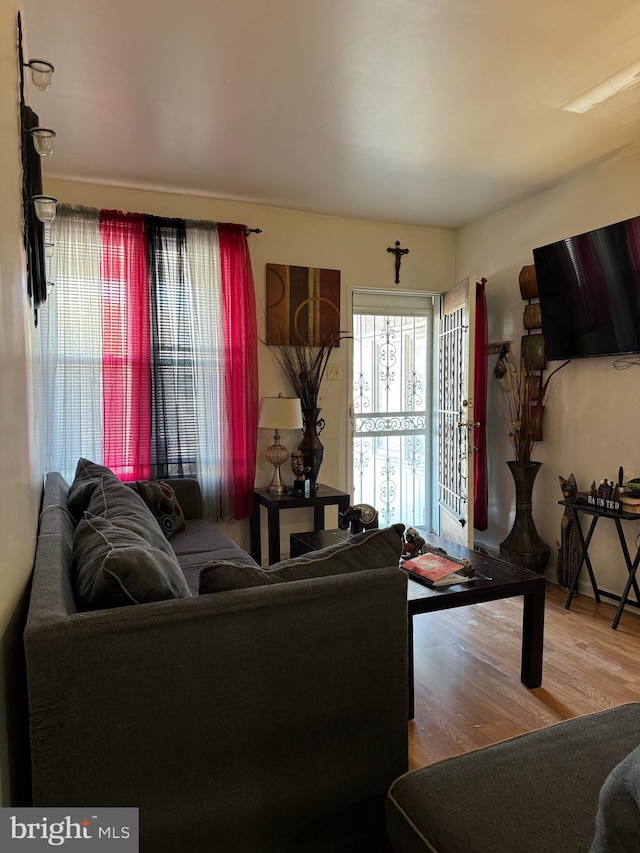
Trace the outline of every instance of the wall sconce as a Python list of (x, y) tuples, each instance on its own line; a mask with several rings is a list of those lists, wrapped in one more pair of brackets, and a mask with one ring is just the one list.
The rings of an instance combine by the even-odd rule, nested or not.
[(20, 72), (20, 101), (23, 209), (24, 225), (24, 241), (27, 263), (27, 288), (29, 297), (33, 302), (36, 326), (38, 307), (46, 301), (48, 288), (46, 279), (44, 223), (50, 223), (55, 219), (57, 199), (42, 194), (41, 158), (53, 154), (53, 141), (56, 135), (53, 130), (41, 127), (37, 115), (24, 101), (24, 68), (30, 68), (33, 86), (41, 90), (50, 88), (54, 66), (46, 60), (36, 59), (25, 62), (23, 55), (21, 13), (17, 13), (19, 74)]
[(54, 152), (54, 145), (53, 141), (57, 134), (53, 130), (45, 128), (36, 127), (29, 130), (36, 152), (42, 157), (48, 157)]
[(47, 90), (51, 85), (54, 66), (46, 60), (34, 59), (27, 62), (22, 62), (23, 66), (31, 68), (31, 77), (33, 85), (40, 90)]
[(32, 196), (32, 200), (37, 218), (43, 223), (51, 223), (55, 219), (58, 201), (55, 197), (40, 194)]

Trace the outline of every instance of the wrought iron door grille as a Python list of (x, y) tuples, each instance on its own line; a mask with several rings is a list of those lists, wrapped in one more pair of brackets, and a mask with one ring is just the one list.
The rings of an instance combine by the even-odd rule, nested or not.
[(381, 523), (401, 522), (409, 525), (424, 524), (426, 519), (428, 447), (427, 432), (430, 423), (428, 370), (431, 324), (430, 318), (423, 316), (386, 316), (371, 314), (354, 314), (354, 329), (353, 464), (354, 501), (373, 504), (378, 510)]
[(468, 327), (465, 323), (464, 309), (460, 308), (442, 318), (440, 333), (439, 385), (440, 393), (439, 425), (440, 447), (438, 455), (439, 461), (439, 501), (443, 504), (456, 516), (464, 516), (468, 486), (463, 463), (468, 453), (468, 441), (467, 430), (457, 426), (461, 421), (466, 419), (465, 407), (467, 403), (463, 398), (463, 378), (467, 355)]

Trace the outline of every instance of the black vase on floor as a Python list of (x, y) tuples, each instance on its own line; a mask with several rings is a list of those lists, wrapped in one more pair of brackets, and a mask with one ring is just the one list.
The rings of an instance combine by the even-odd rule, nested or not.
[(324, 447), (320, 439), (319, 434), (324, 427), (324, 419), (320, 418), (320, 408), (303, 409), (304, 435), (297, 448), (303, 453), (305, 468), (309, 469), (307, 476), (310, 482), (310, 491), (313, 495), (318, 489), (317, 479), (320, 467), (323, 460)]
[(538, 462), (521, 463), (514, 461), (507, 462), (515, 482), (516, 498), (516, 512), (512, 528), (508, 536), (500, 545), (500, 556), (504, 560), (540, 573), (544, 573), (550, 554), (550, 547), (539, 537), (532, 515), (532, 493), (534, 482), (542, 463)]

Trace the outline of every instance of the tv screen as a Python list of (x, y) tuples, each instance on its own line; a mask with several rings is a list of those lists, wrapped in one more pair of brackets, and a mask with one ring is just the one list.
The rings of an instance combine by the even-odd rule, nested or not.
[(640, 352), (640, 216), (538, 248), (533, 251), (541, 311), (546, 357), (551, 360), (636, 353)]

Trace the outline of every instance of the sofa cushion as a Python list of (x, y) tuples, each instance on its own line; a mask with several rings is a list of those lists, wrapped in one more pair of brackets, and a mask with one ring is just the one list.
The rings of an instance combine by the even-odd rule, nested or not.
[(278, 583), (339, 574), (362, 570), (398, 566), (401, 554), (404, 525), (397, 524), (390, 527), (363, 532), (348, 540), (302, 556), (277, 563), (266, 569), (244, 565), (235, 562), (216, 560), (204, 566), (200, 574), (199, 594)]
[(211, 522), (201, 519), (193, 519), (186, 522), (185, 530), (178, 533), (171, 539), (171, 546), (178, 557), (181, 565), (185, 565), (183, 558), (193, 555), (197, 557), (208, 552), (212, 552), (212, 556), (201, 560), (201, 566), (214, 559), (215, 555), (221, 551), (233, 551), (232, 556), (223, 558), (256, 566), (257, 565), (248, 554), (218, 527), (214, 526)]
[(116, 607), (170, 599), (190, 597), (188, 586), (176, 560), (163, 551), (150, 545), (143, 537), (132, 531), (118, 526), (106, 518), (87, 515), (77, 526), (74, 538), (73, 562), (77, 600), (81, 609), (90, 610)]
[(100, 478), (91, 497), (87, 511), (90, 515), (107, 518), (120, 528), (131, 531), (146, 540), (150, 545), (163, 551), (175, 560), (175, 555), (173, 550), (162, 531), (158, 522), (138, 493), (127, 485), (116, 479), (111, 479), (105, 476)]
[(68, 509), (78, 522), (88, 508), (91, 497), (100, 479), (104, 477), (119, 481), (115, 474), (108, 468), (84, 458), (80, 458), (77, 464), (75, 475), (68, 493)]
[(147, 480), (149, 481), (136, 481), (135, 488), (157, 521), (163, 533), (167, 539), (171, 538), (174, 534), (185, 529), (185, 522), (184, 515), (174, 491), (170, 485), (163, 481)]

